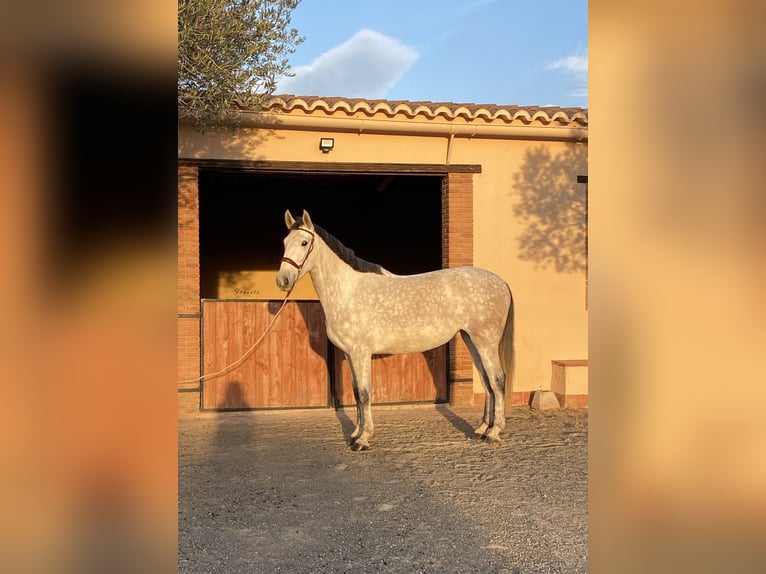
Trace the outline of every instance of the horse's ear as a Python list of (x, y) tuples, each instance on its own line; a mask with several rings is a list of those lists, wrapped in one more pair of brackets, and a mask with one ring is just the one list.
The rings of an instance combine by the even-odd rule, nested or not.
[(304, 209), (302, 217), (303, 222), (303, 226), (310, 230), (314, 230), (314, 226), (312, 222), (308, 212)]
[(288, 209), (285, 213), (285, 222), (288, 230), (291, 230), (294, 224), (295, 224), (295, 220)]

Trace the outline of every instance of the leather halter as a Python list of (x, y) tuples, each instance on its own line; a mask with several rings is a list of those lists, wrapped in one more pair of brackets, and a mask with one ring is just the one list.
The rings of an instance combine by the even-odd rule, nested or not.
[(292, 230), (300, 230), (309, 233), (311, 237), (311, 241), (307, 252), (303, 260), (300, 265), (290, 258), (285, 256), (281, 257), (281, 262), (285, 262), (293, 266), (300, 272), (303, 266), (313, 250), (315, 243), (315, 233), (303, 227), (297, 227)]

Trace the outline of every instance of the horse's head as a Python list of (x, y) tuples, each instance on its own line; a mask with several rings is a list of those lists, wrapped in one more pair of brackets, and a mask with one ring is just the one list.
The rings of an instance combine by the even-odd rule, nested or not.
[(283, 241), (284, 247), (284, 253), (276, 279), (277, 286), (284, 291), (288, 291), (292, 289), (297, 281), (306, 273), (311, 270), (313, 263), (313, 252), (315, 244), (315, 233), (314, 226), (307, 211), (304, 210), (301, 221), (296, 221), (288, 209), (285, 213), (285, 222), (289, 232)]

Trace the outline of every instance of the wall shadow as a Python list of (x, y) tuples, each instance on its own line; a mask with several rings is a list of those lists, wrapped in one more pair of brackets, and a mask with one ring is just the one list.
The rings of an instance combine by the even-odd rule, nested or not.
[(262, 152), (264, 141), (275, 139), (283, 139), (287, 137), (280, 131), (282, 122), (277, 115), (265, 115), (260, 118), (258, 128), (245, 123), (240, 126), (228, 125), (211, 125), (201, 128), (195, 127), (188, 118), (181, 118), (178, 122), (178, 155), (180, 159), (187, 158), (208, 158), (212, 159), (227, 158), (242, 159), (248, 161), (257, 161), (266, 159)]
[(521, 260), (533, 262), (538, 269), (554, 268), (557, 272), (566, 273), (585, 271), (587, 266), (587, 183), (577, 183), (577, 175), (587, 175), (587, 144), (571, 143), (562, 152), (552, 155), (548, 146), (542, 144), (526, 151), (521, 170), (514, 175), (512, 196), (516, 201), (513, 209), (517, 224), (522, 228), (518, 236), (518, 256)]

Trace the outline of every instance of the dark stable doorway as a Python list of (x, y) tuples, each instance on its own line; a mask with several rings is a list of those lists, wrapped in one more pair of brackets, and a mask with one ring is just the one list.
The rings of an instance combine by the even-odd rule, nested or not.
[(284, 212), (288, 208), (297, 219), (306, 208), (314, 222), (323, 227), (362, 258), (377, 263), (397, 274), (410, 274), (440, 269), (442, 262), (441, 176), (353, 174), (256, 173), (231, 170), (201, 169), (199, 177), (200, 201), (200, 235), (201, 297), (216, 298), (218, 272), (252, 269), (277, 270), (282, 253), (282, 240), (285, 235)]

